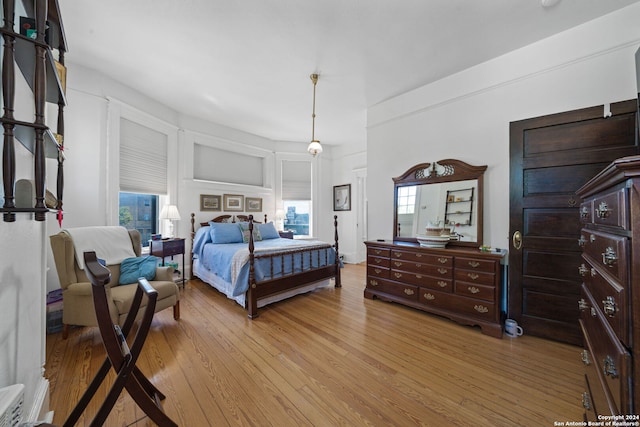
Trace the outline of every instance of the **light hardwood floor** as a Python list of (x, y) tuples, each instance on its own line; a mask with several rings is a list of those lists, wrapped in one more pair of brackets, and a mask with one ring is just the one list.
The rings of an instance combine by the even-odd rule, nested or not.
[[(189, 281), (181, 295), (181, 321), (173, 321), (171, 309), (157, 314), (137, 365), (167, 397), (164, 403), (165, 412), (181, 426), (362, 426), (553, 426), (555, 421), (582, 421), (581, 398), (583, 374), (579, 348), (528, 336), (498, 339), (482, 335), (480, 330), (395, 304), (364, 299), (365, 266), (348, 264), (343, 270), (343, 289), (330, 287), (263, 308), (259, 319), (248, 320), (242, 308), (198, 280)], [(47, 337), (46, 375), (50, 382), (50, 408), (55, 412), (54, 423), (61, 426), (103, 360), (104, 352), (97, 328), (75, 328), (65, 342), (58, 333)], [(124, 392), (108, 418), (108, 426), (152, 425)], [(104, 384), (78, 425), (88, 425), (108, 387)]]

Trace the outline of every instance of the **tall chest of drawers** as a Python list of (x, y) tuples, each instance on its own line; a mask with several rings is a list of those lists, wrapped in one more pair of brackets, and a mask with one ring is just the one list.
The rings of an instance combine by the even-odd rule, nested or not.
[(367, 249), (367, 280), (364, 296), (370, 299), (376, 298), (401, 304), (443, 316), (462, 324), (480, 326), (483, 333), (497, 337), (502, 337), (502, 324), (500, 302), (502, 293), (501, 284), (501, 262), (504, 254), (483, 252), (470, 249), (435, 249), (421, 247), (417, 244), (405, 243), (381, 242), (365, 242)]
[(580, 209), (581, 235), (578, 243), (582, 246), (582, 261), (578, 268), (583, 280), (579, 305), (584, 347), (581, 358), (585, 368), (585, 388), (582, 398), (586, 420), (597, 420), (599, 415), (630, 415), (640, 412), (640, 394), (637, 390), (640, 385), (640, 299), (640, 156), (619, 158), (576, 192), (583, 200)]

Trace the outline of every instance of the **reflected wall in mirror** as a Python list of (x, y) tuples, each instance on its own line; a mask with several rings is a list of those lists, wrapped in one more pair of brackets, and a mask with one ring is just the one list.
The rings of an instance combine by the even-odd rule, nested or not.
[(446, 159), (431, 163), (422, 163), (411, 168), (401, 176), (394, 178), (394, 240), (416, 242), (418, 237), (424, 236), (427, 228), (447, 228), (451, 235), (450, 246), (481, 246), (483, 241), (483, 174), (488, 166), (473, 166), (459, 160)]

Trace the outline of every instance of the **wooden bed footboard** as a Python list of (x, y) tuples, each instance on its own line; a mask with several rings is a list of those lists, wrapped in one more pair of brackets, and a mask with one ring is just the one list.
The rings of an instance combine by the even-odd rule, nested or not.
[[(337, 215), (334, 215), (334, 244), (330, 245), (307, 248), (299, 248), (271, 253), (255, 254), (253, 230), (254, 225), (253, 216), (249, 214), (249, 240), (248, 244), (249, 254), (249, 285), (246, 293), (245, 304), (249, 318), (253, 319), (259, 316), (257, 304), (259, 299), (304, 286), (317, 281), (333, 278), (335, 287), (341, 288), (338, 228)], [(256, 259), (269, 258), (270, 270), (269, 279), (258, 282), (255, 276), (255, 267)], [(314, 251), (317, 258), (317, 267), (304, 270), (295, 271), (293, 257), (297, 256), (304, 257), (311, 261)], [(193, 251), (195, 232), (195, 213), (191, 213), (191, 254), (190, 258), (191, 272), (191, 278), (194, 278), (193, 269)], [(325, 260), (329, 261), (330, 253), (335, 249), (335, 261), (331, 264), (320, 265), (320, 251), (324, 251)], [(273, 278), (274, 264), (276, 258), (280, 258), (282, 277)], [(283, 270), (286, 257), (291, 257), (292, 272), (285, 275)], [(267, 219), (265, 214), (265, 224)]]

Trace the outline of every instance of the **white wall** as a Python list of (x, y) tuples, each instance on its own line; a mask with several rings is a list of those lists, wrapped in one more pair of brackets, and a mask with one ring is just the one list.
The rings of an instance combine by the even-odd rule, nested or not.
[(368, 111), (368, 161), (369, 239), (392, 238), (393, 184), (391, 177), (399, 176), (415, 164), (455, 157), (471, 164), (488, 166), (485, 176), (484, 243), (494, 247), (509, 248), (509, 122), (517, 120), (635, 98), (636, 90), (634, 54), (640, 43), (640, 2), (622, 10), (433, 83), (373, 107)]

